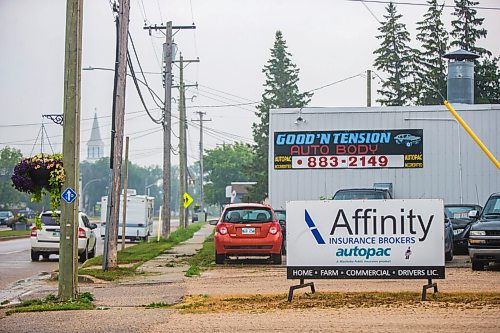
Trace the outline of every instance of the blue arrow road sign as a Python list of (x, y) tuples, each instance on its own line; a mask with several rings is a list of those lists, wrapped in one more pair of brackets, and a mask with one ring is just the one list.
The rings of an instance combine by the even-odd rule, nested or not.
[(69, 187), (60, 195), (65, 202), (69, 204), (73, 202), (77, 196), (77, 195), (73, 189)]

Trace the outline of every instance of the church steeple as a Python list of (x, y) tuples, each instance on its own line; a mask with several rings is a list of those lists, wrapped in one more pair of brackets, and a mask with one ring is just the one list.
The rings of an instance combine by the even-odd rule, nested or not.
[(97, 116), (97, 113), (95, 113), (94, 116), (93, 124), (90, 138), (87, 144), (87, 161), (96, 161), (104, 156), (104, 143), (101, 138)]

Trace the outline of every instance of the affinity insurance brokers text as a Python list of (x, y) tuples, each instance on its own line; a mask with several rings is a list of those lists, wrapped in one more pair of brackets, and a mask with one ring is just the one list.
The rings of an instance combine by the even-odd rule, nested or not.
[[(434, 215), (431, 215), (427, 218), (415, 213), (413, 209), (406, 210), (401, 208), (401, 215), (397, 216), (391, 215), (377, 215), (377, 210), (370, 208), (360, 208), (355, 210), (354, 215), (348, 217), (343, 209), (339, 209), (337, 213), (332, 227), (330, 233), (329, 244), (350, 244), (354, 245), (363, 244), (411, 244), (415, 243), (417, 239), (422, 243), (426, 239), (434, 219)], [(343, 234), (347, 233), (350, 237), (338, 237), (334, 236), (343, 229)], [(359, 237), (352, 237), (354, 235)]]

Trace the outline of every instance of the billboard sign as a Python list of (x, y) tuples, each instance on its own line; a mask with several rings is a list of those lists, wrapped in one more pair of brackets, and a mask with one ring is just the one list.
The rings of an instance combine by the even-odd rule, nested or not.
[(287, 277), (291, 279), (302, 278), (313, 279), (324, 278), (347, 279), (408, 279), (445, 278), (444, 255), (444, 216), (443, 201), (439, 199), (410, 199), (408, 200), (349, 200), (299, 201), (287, 202)]
[(326, 131), (288, 132), (275, 132), (273, 142), (274, 152), (273, 161), (274, 169), (332, 169), (355, 168), (423, 168), (423, 129), (395, 129), (393, 130), (360, 130)]

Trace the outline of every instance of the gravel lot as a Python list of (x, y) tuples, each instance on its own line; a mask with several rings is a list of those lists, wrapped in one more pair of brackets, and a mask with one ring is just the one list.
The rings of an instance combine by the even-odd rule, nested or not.
[[(271, 308), (265, 310), (242, 312), (237, 310), (225, 313), (188, 314), (168, 308), (146, 309), (142, 306), (154, 302), (178, 302), (184, 295), (233, 296), (237, 295), (282, 294), (285, 298), (290, 286), (296, 284), (297, 280), (286, 280), (286, 266), (274, 266), (260, 263), (249, 265), (235, 263), (203, 272), (200, 277), (187, 278), (182, 275), (186, 267), (167, 265), (176, 258), (170, 254), (144, 264), (143, 269), (157, 274), (142, 276), (139, 280), (110, 283), (81, 285), (81, 290), (94, 292), (96, 304), (107, 309), (91, 311), (45, 312), (16, 314), (5, 317), (5, 311), (0, 309), (0, 332), (121, 332), (298, 332), (467, 332), (472, 330), (482, 332), (500, 332), (500, 305), (474, 304), (453, 304), (425, 302), (396, 306), (382, 306), (359, 308), (355, 306), (328, 309), (320, 308), (279, 310)], [(471, 271), (466, 256), (460, 256), (448, 265), (445, 280), (437, 280), (440, 292), (489, 292), (500, 293), (500, 269), (478, 272)], [(426, 280), (314, 280), (318, 292), (343, 292), (404, 291), (419, 292)], [(195, 251), (200, 245), (194, 241), (178, 250), (181, 256)], [(29, 297), (40, 297), (44, 294), (33, 294)], [(308, 290), (297, 290), (297, 295)], [(53, 283), (53, 292), (58, 287)], [(195, 241), (202, 242), (202, 237)]]

